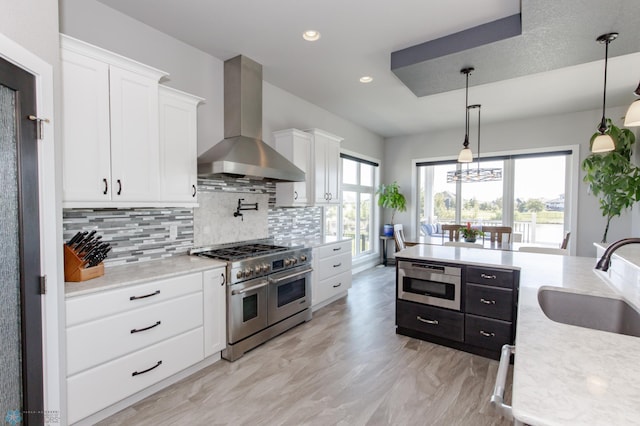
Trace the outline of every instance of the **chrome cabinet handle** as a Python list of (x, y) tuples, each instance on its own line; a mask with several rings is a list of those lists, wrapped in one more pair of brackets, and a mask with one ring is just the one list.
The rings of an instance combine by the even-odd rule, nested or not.
[(106, 195), (108, 192), (108, 182), (106, 178), (103, 178), (104, 188), (103, 194)]
[(489, 275), (482, 273), (481, 272), (481, 277), (485, 279), (495, 279), (498, 277), (495, 275)]
[(328, 201), (329, 200), (328, 196), (329, 197), (328, 193), (325, 193), (324, 195), (324, 199)]
[(335, 267), (333, 268), (340, 267), (341, 266), (341, 262), (332, 266)]
[(130, 301), (147, 298), (150, 297), (160, 294), (160, 290), (156, 290), (155, 292), (151, 293), (141, 296), (132, 296), (130, 297)]
[(134, 371), (131, 376), (135, 376), (143, 374), (155, 369), (155, 368), (159, 367), (162, 363), (162, 360), (160, 360), (153, 366), (145, 370), (138, 372), (139, 371)]
[(298, 195), (297, 191), (294, 191), (294, 200), (297, 200), (298, 199)]
[(341, 250), (342, 247), (336, 247), (338, 248), (333, 248), (333, 251), (337, 251)]
[(132, 334), (144, 331), (149, 330), (158, 326), (161, 324), (161, 321), (157, 321), (156, 323), (150, 326), (144, 328), (138, 329), (133, 329), (130, 331), (131, 333)]
[(260, 284), (246, 288), (239, 290), (232, 290), (232, 295), (236, 295), (243, 294), (266, 286), (270, 283), (267, 281), (265, 281)]
[(120, 179), (117, 180), (118, 188), (117, 195), (121, 195), (122, 189), (122, 183)]
[(488, 337), (495, 337), (495, 333), (491, 332), (488, 333), (482, 330), (480, 330), (480, 334), (483, 336)]
[(491, 404), (495, 407), (498, 412), (508, 420), (514, 420), (512, 411), (512, 407), (504, 403), (504, 394), (508, 370), (510, 362), (510, 357), (512, 353), (515, 354), (515, 346), (506, 344), (502, 346), (500, 361), (496, 378), (496, 382), (493, 393), (490, 399)]
[(224, 286), (225, 282), (225, 277), (224, 273), (221, 273), (220, 275), (221, 279), (220, 284), (222, 286)]
[(192, 191), (193, 189), (192, 196), (194, 199), (196, 196), (197, 190), (195, 185), (192, 185)]
[(343, 284), (341, 283), (336, 284), (338, 285), (333, 285), (333, 288), (337, 288), (341, 286)]
[(424, 319), (419, 316), (416, 316), (417, 320), (422, 322), (425, 323), (436, 325), (440, 324), (439, 323), (438, 320), (434, 320)]
[(493, 300), (489, 300), (482, 298), (480, 300), (482, 303), (490, 305), (490, 304), (494, 304), (497, 303)]

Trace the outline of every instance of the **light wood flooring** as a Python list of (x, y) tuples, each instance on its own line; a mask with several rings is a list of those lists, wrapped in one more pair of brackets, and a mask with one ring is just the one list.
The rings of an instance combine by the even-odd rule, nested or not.
[(315, 312), (312, 320), (295, 328), (251, 351), (233, 363), (223, 360), (191, 376), (104, 420), (101, 425), (410, 425), (507, 425), (511, 423), (494, 414), (488, 402), (493, 389), (498, 362), (437, 345), (395, 334), (394, 282), (394, 267), (377, 267), (355, 275), (352, 288), (347, 297)]

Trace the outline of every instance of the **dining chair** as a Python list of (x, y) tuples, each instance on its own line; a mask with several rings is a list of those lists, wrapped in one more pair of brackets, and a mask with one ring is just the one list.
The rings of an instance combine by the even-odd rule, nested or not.
[(570, 255), (567, 249), (548, 247), (524, 246), (519, 248), (520, 253), (521, 252), (541, 253), (545, 254), (564, 255)]
[(394, 237), (396, 245), (396, 251), (404, 250), (403, 249), (407, 246), (405, 242), (405, 239), (403, 229), (403, 225), (401, 224), (394, 224)]
[(482, 226), (483, 237), (483, 241), (487, 233), (489, 234), (489, 238), (491, 243), (497, 242), (498, 243), (503, 243), (503, 235), (507, 235), (507, 243), (511, 243), (512, 236), (513, 230), (512, 232), (512, 227), (506, 226)]
[(452, 246), (463, 247), (476, 248), (480, 248), (480, 249), (484, 248), (482, 244), (476, 243), (465, 242), (457, 241), (447, 241), (442, 244), (445, 246)]
[(461, 226), (456, 224), (443, 224), (442, 227), (442, 239), (444, 244), (444, 238), (448, 233), (449, 241), (459, 241), (460, 229)]

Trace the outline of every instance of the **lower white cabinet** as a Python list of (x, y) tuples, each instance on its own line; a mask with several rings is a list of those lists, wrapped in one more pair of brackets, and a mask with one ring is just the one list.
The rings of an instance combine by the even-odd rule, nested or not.
[(314, 270), (312, 274), (312, 307), (317, 308), (323, 306), (337, 299), (346, 295), (351, 285), (352, 277), (351, 240), (344, 240), (317, 247), (313, 249), (313, 254)]
[(225, 267), (215, 269), (74, 297), (66, 300), (67, 319), (66, 328), (67, 346), (67, 410), (69, 423), (75, 423), (187, 368), (224, 349), (226, 341)]

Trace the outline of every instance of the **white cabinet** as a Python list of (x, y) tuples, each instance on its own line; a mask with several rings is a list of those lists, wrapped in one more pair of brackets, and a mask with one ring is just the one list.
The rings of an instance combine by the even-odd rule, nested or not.
[(289, 182), (276, 184), (276, 206), (304, 206), (314, 204), (312, 199), (314, 180), (314, 168), (312, 165), (312, 144), (313, 136), (296, 128), (273, 132), (276, 150), (305, 173), (305, 182)]
[(315, 204), (340, 204), (340, 166), (340, 144), (343, 139), (320, 129), (311, 129), (306, 131), (313, 136), (313, 154), (312, 163), (315, 169), (314, 178), (314, 200)]
[(334, 301), (339, 298), (345, 296), (351, 286), (352, 277), (351, 240), (344, 240), (317, 247), (313, 249), (313, 256), (314, 270), (312, 274), (312, 307), (316, 309)]
[(104, 409), (199, 362), (223, 349), (226, 343), (224, 266), (207, 271), (188, 274), (172, 278), (123, 287), (66, 299), (66, 313), (67, 403), (69, 423), (73, 423)]
[(158, 82), (166, 73), (61, 34), (62, 104), (63, 200), (66, 207), (104, 207), (134, 206), (141, 203), (157, 201), (159, 196), (159, 132), (158, 109)]
[(196, 203), (197, 197), (197, 106), (204, 99), (161, 85), (159, 91), (160, 159), (161, 201)]
[(204, 356), (207, 357), (223, 350), (226, 346), (226, 291), (225, 268), (223, 267), (213, 270), (204, 272), (203, 276), (204, 316)]

